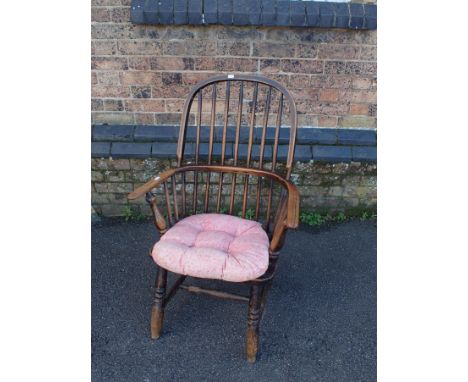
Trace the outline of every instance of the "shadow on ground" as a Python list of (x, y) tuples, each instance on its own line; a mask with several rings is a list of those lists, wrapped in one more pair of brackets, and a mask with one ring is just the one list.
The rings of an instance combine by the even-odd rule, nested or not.
[[(113, 220), (106, 220), (92, 225), (92, 381), (164, 381), (376, 381), (376, 227), (373, 221), (352, 221), (318, 230), (305, 227), (289, 232), (281, 255), (278, 274), (271, 289), (267, 306), (261, 325), (261, 344), (257, 364), (247, 364), (244, 354), (244, 334), (246, 326), (247, 305), (242, 302), (220, 300), (188, 293), (181, 289), (167, 307), (165, 325), (162, 337), (157, 342), (149, 339), (149, 316), (152, 297), (152, 287), (156, 269), (147, 253), (157, 237), (151, 222), (129, 223)], [(248, 286), (187, 279), (186, 284), (196, 285), (247, 293)]]

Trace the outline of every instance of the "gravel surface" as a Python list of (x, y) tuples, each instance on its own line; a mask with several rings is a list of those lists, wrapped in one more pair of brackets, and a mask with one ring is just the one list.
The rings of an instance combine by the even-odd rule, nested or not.
[[(376, 381), (376, 225), (374, 221), (351, 221), (318, 229), (302, 226), (296, 231), (289, 231), (279, 262), (279, 269), (270, 292), (265, 313), (260, 328), (260, 350), (256, 364), (246, 363), (244, 352), (244, 335), (246, 326), (247, 306), (244, 302), (221, 300), (180, 290), (167, 306), (163, 333), (159, 341), (150, 340), (149, 323), (153, 284), (156, 270), (148, 252), (158, 236), (151, 222), (127, 223), (120, 220), (103, 220), (92, 225), (92, 381), (257, 381)], [(246, 285), (187, 278), (185, 284), (243, 293), (249, 292)]]

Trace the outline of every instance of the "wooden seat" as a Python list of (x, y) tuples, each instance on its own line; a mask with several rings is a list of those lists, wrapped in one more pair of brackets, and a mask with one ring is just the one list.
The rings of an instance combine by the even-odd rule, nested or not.
[[(267, 294), (275, 275), (279, 252), (282, 247), (287, 229), (297, 228), (299, 220), (299, 193), (290, 179), (294, 157), (297, 123), (296, 108), (293, 98), (281, 84), (265, 77), (249, 75), (227, 75), (208, 79), (195, 85), (187, 97), (182, 114), (176, 156), (176, 166), (156, 176), (127, 196), (131, 200), (145, 195), (154, 217), (154, 222), (162, 237), (170, 230), (167, 239), (160, 240), (153, 249), (153, 257), (158, 266), (151, 318), (151, 338), (159, 338), (163, 324), (165, 306), (180, 287), (189, 291), (248, 302), (246, 352), (249, 363), (256, 360), (259, 341), (259, 324), (265, 305)], [(250, 297), (182, 285), (187, 275), (197, 277), (250, 283)], [(229, 244), (242, 241), (236, 238), (243, 232), (235, 230), (243, 226), (261, 229), (243, 245), (235, 244), (230, 253)], [(180, 274), (171, 289), (166, 290), (168, 269)], [(235, 266), (223, 261), (236, 261), (235, 255), (246, 263)], [(212, 231), (217, 229), (212, 224), (219, 224), (218, 237), (215, 241)], [(266, 253), (261, 251), (264, 237)], [(230, 219), (222, 214), (239, 217)], [(249, 219), (258, 223), (249, 224)]]

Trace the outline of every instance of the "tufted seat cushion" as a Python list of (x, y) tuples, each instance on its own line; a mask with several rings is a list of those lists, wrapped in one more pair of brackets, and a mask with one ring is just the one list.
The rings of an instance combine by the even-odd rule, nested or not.
[(155, 245), (152, 252), (152, 257), (157, 264), (170, 271), (177, 273), (201, 278), (220, 279), (228, 281), (241, 282), (254, 279), (262, 275), (267, 270), (269, 259), (269, 243), (268, 236), (259, 223), (233, 216), (221, 214), (200, 214), (184, 218), (167, 231)]

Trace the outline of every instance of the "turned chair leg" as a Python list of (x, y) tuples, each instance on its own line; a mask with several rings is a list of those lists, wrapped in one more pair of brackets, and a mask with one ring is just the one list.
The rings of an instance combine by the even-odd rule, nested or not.
[(167, 270), (159, 266), (158, 269), (156, 279), (154, 296), (152, 309), (151, 314), (151, 339), (158, 339), (160, 335), (163, 326), (164, 314), (164, 309), (163, 304), (165, 296), (166, 291), (167, 277)]
[(268, 296), (268, 293), (270, 289), (272, 284), (272, 280), (266, 282), (266, 285), (264, 285), (263, 290), (261, 296), (261, 300), (260, 309), (261, 311), (260, 316), (260, 320), (263, 316), (263, 315)]
[(247, 360), (252, 363), (256, 361), (257, 354), (259, 345), (259, 326), (261, 315), (262, 295), (264, 286), (260, 284), (254, 284), (251, 286), (249, 304), (247, 325), (246, 342), (246, 346)]

